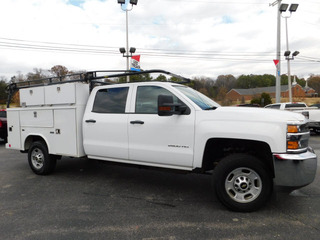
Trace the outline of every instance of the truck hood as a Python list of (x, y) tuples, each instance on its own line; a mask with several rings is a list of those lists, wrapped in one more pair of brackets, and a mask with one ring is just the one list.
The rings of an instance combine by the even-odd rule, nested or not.
[(269, 122), (285, 122), (283, 121), (290, 122), (304, 122), (306, 121), (305, 117), (301, 114), (287, 111), (283, 111), (272, 109), (257, 108), (241, 107), (219, 107), (214, 110), (209, 110), (209, 115), (214, 114), (216, 119), (222, 120), (224, 119), (228, 121), (232, 119), (235, 121), (246, 121), (250, 122), (254, 121)]
[(205, 110), (196, 115), (196, 130), (201, 139), (196, 141), (203, 141), (205, 143), (208, 139), (215, 138), (224, 138), (260, 141), (268, 144), (272, 152), (277, 153), (281, 153), (286, 152), (286, 148), (287, 124), (303, 124), (308, 122), (302, 114), (279, 110), (258, 108), (240, 107), (219, 107), (214, 110)]

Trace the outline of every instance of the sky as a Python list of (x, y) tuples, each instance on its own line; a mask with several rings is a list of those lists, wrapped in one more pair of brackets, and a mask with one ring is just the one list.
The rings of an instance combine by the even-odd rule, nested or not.
[[(220, 75), (232, 74), (237, 77), (243, 74), (276, 74), (276, 68), (273, 61), (276, 57), (277, 23), (277, 6), (269, 6), (274, 0), (139, 0), (133, 8), (130, 4), (122, 6), (115, 0), (0, 0), (0, 75), (8, 79), (19, 73), (26, 74), (35, 68), (47, 70), (56, 65), (62, 65), (71, 70), (80, 71), (126, 69), (126, 60), (119, 51), (119, 47), (126, 47), (126, 6), (128, 10), (129, 47), (136, 47), (136, 55), (141, 55), (140, 63), (143, 70), (162, 69), (187, 77), (205, 77), (215, 79)], [(299, 3), (297, 11), (287, 18), (289, 50), (301, 52), (291, 63), (291, 74), (306, 78), (313, 74), (320, 74), (320, 0), (282, 0), (284, 4)], [(287, 74), (287, 62), (282, 55), (287, 48), (285, 19), (281, 17), (281, 74)]]

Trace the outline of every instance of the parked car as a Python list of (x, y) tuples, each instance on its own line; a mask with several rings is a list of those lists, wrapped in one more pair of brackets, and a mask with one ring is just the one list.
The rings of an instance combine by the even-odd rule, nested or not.
[(239, 104), (235, 106), (242, 107), (260, 107), (260, 105), (258, 104), (253, 104), (249, 103), (251, 104)]
[(277, 109), (284, 110), (295, 110), (303, 108), (303, 109), (308, 107), (307, 104), (306, 104), (302, 102), (287, 102), (283, 103), (280, 103), (270, 104), (264, 107), (267, 108)]
[(0, 109), (0, 138), (4, 140), (6, 143), (7, 141), (7, 121), (6, 110), (4, 109)]
[(270, 104), (264, 107), (267, 108), (285, 110), (300, 113), (305, 116), (308, 120), (308, 126), (310, 130), (311, 131), (317, 134), (320, 134), (320, 111), (318, 107), (314, 106), (312, 106), (308, 107), (306, 103), (302, 102), (287, 102), (283, 103), (280, 103)]
[(320, 108), (320, 103), (316, 103), (318, 104), (314, 104), (309, 107), (315, 107)]

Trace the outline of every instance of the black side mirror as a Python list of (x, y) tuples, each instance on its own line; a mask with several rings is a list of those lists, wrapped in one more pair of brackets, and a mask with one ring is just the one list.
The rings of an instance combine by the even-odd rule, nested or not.
[(158, 115), (161, 116), (171, 116), (174, 114), (182, 114), (187, 111), (187, 106), (180, 104), (174, 104), (173, 101), (173, 96), (169, 95), (159, 95), (158, 98)]

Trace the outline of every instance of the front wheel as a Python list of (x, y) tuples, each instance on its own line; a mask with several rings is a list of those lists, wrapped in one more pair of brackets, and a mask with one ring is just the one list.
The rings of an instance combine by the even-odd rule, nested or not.
[(267, 203), (270, 197), (273, 189), (273, 183), (272, 178), (266, 166), (258, 158), (245, 154), (234, 154), (226, 157), (220, 161), (214, 171), (214, 184), (217, 195), (219, 199), (225, 206), (234, 211), (247, 212), (255, 211)]
[(48, 151), (47, 147), (45, 143), (41, 141), (37, 141), (33, 143), (29, 149), (28, 154), (28, 161), (31, 168), (33, 172), (39, 175), (46, 175), (52, 173), (56, 165), (56, 158), (48, 153)]

